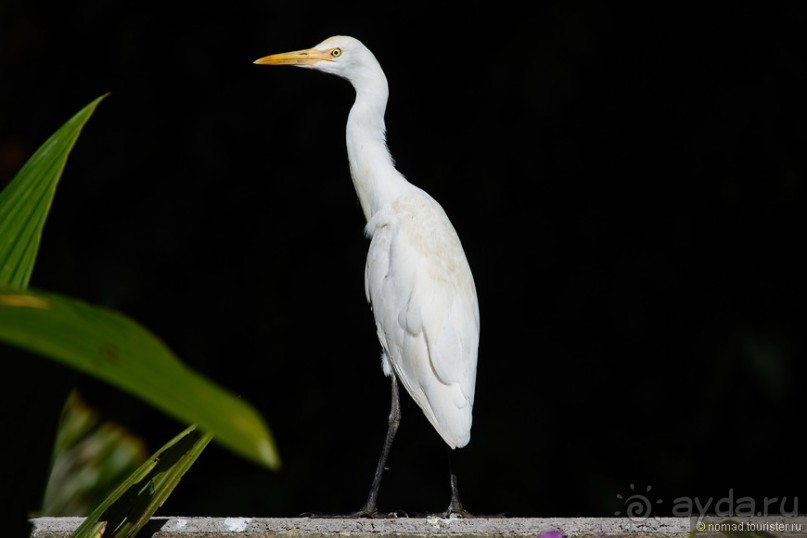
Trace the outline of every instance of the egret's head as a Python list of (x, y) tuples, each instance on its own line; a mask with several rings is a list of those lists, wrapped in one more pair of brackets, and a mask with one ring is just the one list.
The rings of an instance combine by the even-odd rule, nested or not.
[(341, 76), (352, 81), (359, 79), (369, 71), (380, 70), (378, 63), (372, 53), (357, 39), (347, 36), (335, 36), (327, 39), (310, 49), (270, 55), (258, 59), (253, 63), (263, 65), (291, 65), (316, 70)]

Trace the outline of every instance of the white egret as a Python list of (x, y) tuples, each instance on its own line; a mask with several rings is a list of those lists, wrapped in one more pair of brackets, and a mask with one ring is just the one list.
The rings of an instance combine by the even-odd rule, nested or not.
[[(391, 378), (392, 402), (387, 435), (366, 504), (355, 516), (376, 515), (376, 502), (382, 474), (400, 419), (398, 378), (450, 449), (464, 447), (470, 441), (480, 325), (477, 295), (471, 271), (457, 234), (442, 207), (427, 193), (410, 183), (397, 171), (387, 146), (384, 116), (388, 98), (388, 83), (380, 65), (371, 51), (355, 38), (335, 35), (310, 49), (266, 56), (254, 62), (263, 65), (292, 65), (341, 76), (353, 85), (357, 96), (348, 116), (346, 131), (347, 152), (353, 183), (367, 223), (364, 231), (370, 241), (365, 273), (365, 292), (374, 315), (382, 351), (382, 371)], [(459, 500), (456, 476), (452, 466), (450, 474), (452, 498), (447, 514), (466, 514)]]

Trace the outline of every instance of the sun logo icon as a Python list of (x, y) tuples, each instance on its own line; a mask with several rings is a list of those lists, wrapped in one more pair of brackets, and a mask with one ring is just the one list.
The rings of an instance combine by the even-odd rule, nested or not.
[[(616, 498), (623, 501), (625, 509), (625, 516), (632, 521), (639, 522), (646, 520), (651, 514), (653, 504), (648, 495), (652, 489), (651, 485), (646, 487), (645, 494), (639, 493), (633, 493), (625, 499), (621, 494), (617, 494)], [(619, 516), (624, 513), (620, 510), (615, 512), (614, 516)], [(630, 483), (630, 490), (635, 492), (635, 485)], [(654, 504), (660, 504), (664, 501), (657, 499)]]

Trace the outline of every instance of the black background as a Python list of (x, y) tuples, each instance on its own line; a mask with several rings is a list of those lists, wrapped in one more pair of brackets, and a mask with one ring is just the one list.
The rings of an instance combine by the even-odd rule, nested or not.
[[(121, 3), (5, 0), (0, 9), (0, 186), (6, 183), (37, 146), (83, 105), (110, 91), (80, 138), (67, 167), (49, 219), (32, 285), (120, 310), (154, 330), (187, 363), (260, 408), (276, 437), (285, 468), (274, 474), (211, 445), (162, 510), (161, 514), (276, 516), (353, 511), (363, 503), (385, 430), (389, 387), (381, 372), (374, 326), (363, 292), (363, 219), (349, 178), (343, 128), (354, 94), (347, 82), (317, 72), (252, 65), (258, 56), (312, 46), (332, 34), (352, 34), (374, 51), (389, 78), (388, 139), (400, 171), (442, 203), (461, 236), (479, 289), (482, 329), (472, 442), (459, 453), (460, 490), (471, 512), (532, 516), (613, 515), (632, 492), (647, 494), (656, 515), (670, 514), (676, 497), (797, 497), (803, 494), (804, 343), (805, 59), (798, 42), (805, 24), (797, 2), (742, 8), (731, 3), (598, 5), (463, 6), (439, 12), (433, 3), (355, 8), (344, 2)], [(432, 513), (446, 508), (449, 495), (445, 446), (407, 396), (401, 429), (381, 491), (380, 508)], [(154, 451), (184, 426), (116, 390), (81, 377), (77, 382), (91, 404), (145, 438)]]

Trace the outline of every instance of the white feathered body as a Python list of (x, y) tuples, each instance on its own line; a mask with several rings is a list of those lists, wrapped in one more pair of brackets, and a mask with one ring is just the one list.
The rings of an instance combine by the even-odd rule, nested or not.
[(386, 144), (384, 116), (388, 95), (387, 79), (373, 54), (356, 39), (340, 36), (321, 43), (317, 48), (341, 47), (342, 54), (338, 61), (315, 64), (317, 69), (342, 76), (353, 84), (357, 95), (348, 119), (346, 136), (351, 175), (367, 224), (364, 232), (371, 239), (365, 274), (366, 294), (372, 308), (382, 349), (382, 365), (387, 376), (392, 369), (446, 443), (453, 448), (465, 446), (470, 440), (480, 326), (477, 295), (472, 274), (458, 236), (442, 207), (427, 193), (410, 183), (396, 170)]
[(366, 234), (371, 237), (365, 276), (367, 298), (372, 307), (383, 352), (384, 369), (388, 376), (390, 364), (407, 390), (448, 445), (453, 448), (465, 446), (470, 441), (479, 334), (479, 311), (473, 278), (457, 235), (441, 206), (422, 190), (410, 185), (408, 189), (374, 214), (366, 226)]

